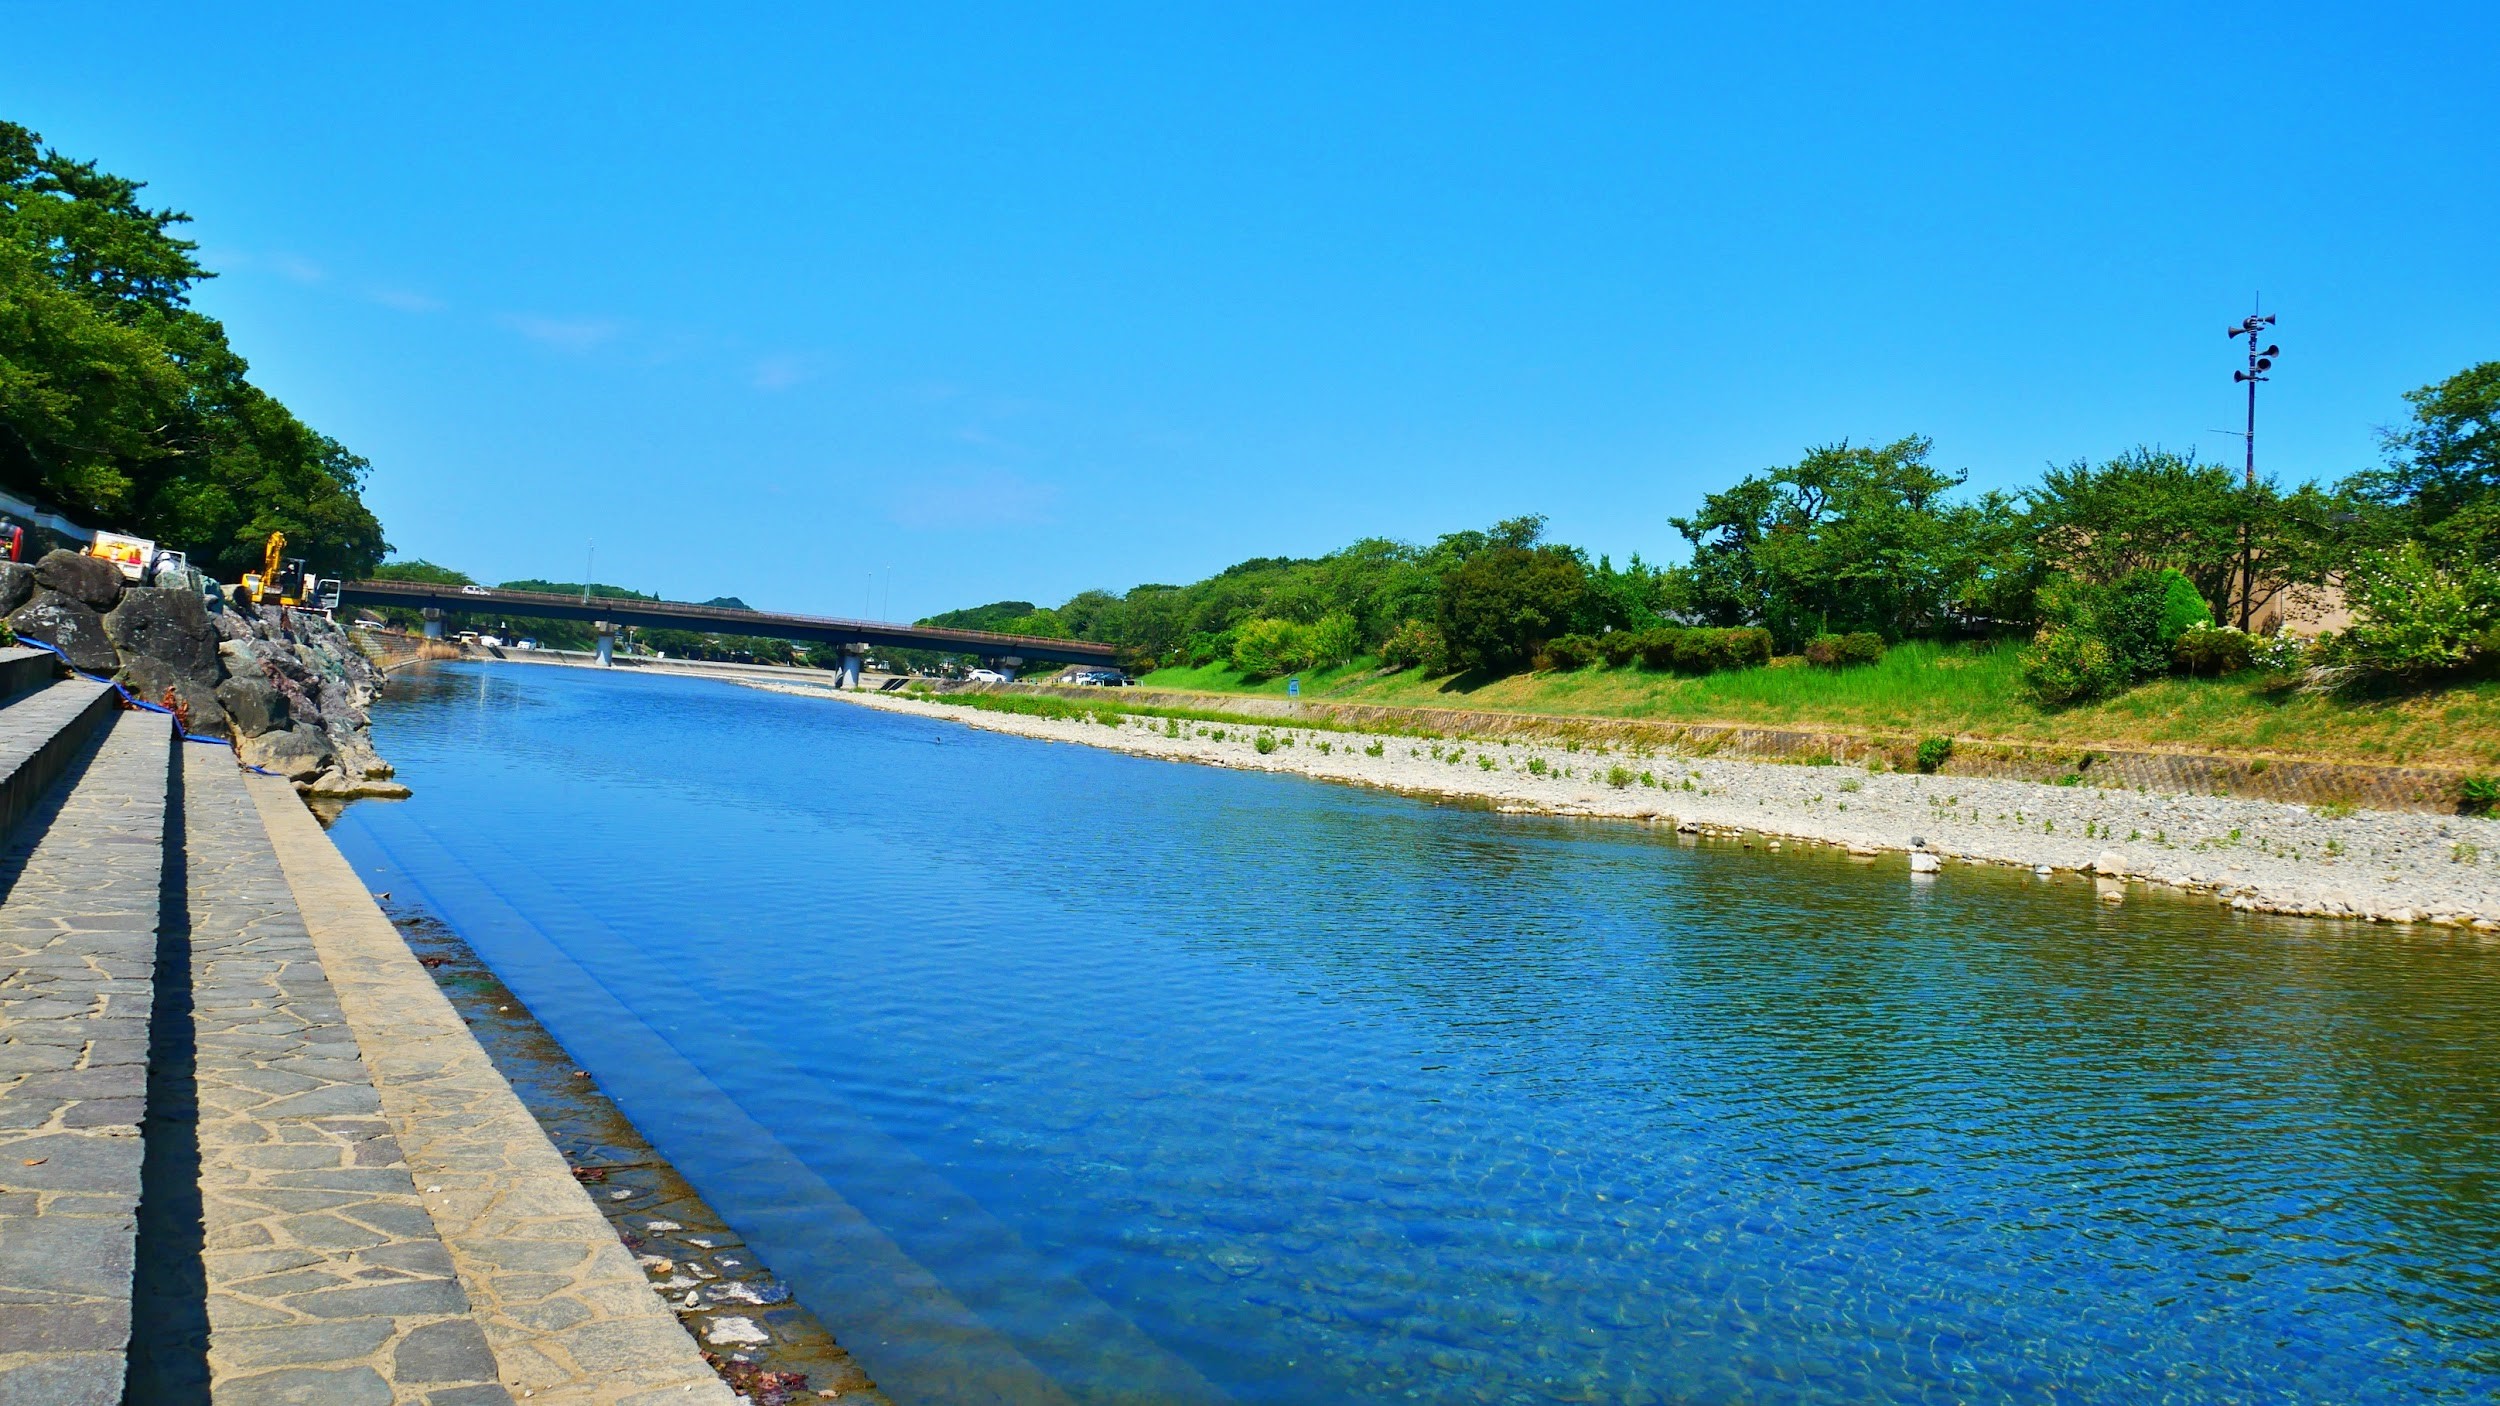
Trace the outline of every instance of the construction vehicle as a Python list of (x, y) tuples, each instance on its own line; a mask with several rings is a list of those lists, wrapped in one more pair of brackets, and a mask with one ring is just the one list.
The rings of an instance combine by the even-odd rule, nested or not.
[(243, 573), (238, 592), (255, 605), (263, 603), (275, 585), (282, 568), (281, 554), (286, 544), (286, 538), (282, 532), (272, 532), (265, 545), (262, 571)]
[(274, 595), (279, 605), (292, 608), (318, 596), (318, 580), (308, 575), (304, 559), (282, 557), (287, 540), (283, 532), (272, 532), (265, 545), (262, 570), (244, 573), (239, 591), (255, 605), (267, 604)]

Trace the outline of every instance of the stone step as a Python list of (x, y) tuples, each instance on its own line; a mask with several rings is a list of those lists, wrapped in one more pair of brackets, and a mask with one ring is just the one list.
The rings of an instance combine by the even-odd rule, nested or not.
[(303, 803), (282, 779), (254, 775), (244, 779), (281, 866), (379, 1087), (384, 1114), (399, 1138), (507, 1385), (541, 1406), (735, 1406), (739, 1398), (721, 1381), (522, 1102)]
[[(110, 686), (85, 679), (61, 678), (9, 697), (0, 707), (0, 842), (5, 842), (33, 806), (61, 779), (73, 760), (115, 713), (116, 705)], [(48, 662), (53, 657), (40, 651), (27, 651)]]
[(166, 963), (167, 984), (187, 975), (188, 1047), (160, 1040), (152, 1092), (165, 1117), (151, 1117), (151, 1199), (143, 1220), (140, 1335), (132, 1356), (131, 1400), (489, 1403), (509, 1401), (485, 1338), (380, 1103), (366, 1059), (312, 942), (240, 770), (225, 751), (184, 747), (179, 831), (185, 939)]
[(63, 674), (64, 668), (58, 657), (47, 650), (22, 645), (0, 646), (0, 702), (41, 688)]
[[(38, 796), (0, 857), (0, 1120), (0, 1401), (110, 1405), (120, 1401), (131, 1329), (136, 1218), (142, 1179), (142, 1136), (161, 899), (167, 881), (165, 830), (174, 742), (169, 720), (157, 714), (108, 713), (100, 733), (63, 760), (72, 777)], [(62, 688), (0, 709), (3, 720)], [(45, 725), (56, 736), (77, 713), (75, 708)]]

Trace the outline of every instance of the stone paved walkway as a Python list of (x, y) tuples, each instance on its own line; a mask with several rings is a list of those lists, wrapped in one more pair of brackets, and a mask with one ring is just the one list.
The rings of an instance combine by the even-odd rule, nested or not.
[(0, 1146), (0, 1400), (17, 1405), (119, 1402), (131, 1325), (130, 1308), (159, 904), (164, 878), (163, 834), (172, 733), (162, 716), (125, 712), (110, 721), (77, 783), (44, 797), (24, 819), (21, 840), (0, 859)]
[[(305, 927), (241, 773), (226, 753), (185, 748), (184, 812), (207, 1341), (203, 1355), (214, 1402), (467, 1406), (511, 1399), (375, 1091), (361, 1048)], [(301, 802), (281, 786), (287, 804), (302, 814)]]
[(245, 781), (350, 1024), (359, 1032), (384, 1113), (424, 1191), (424, 1200), (509, 1386), (535, 1403), (731, 1406), (738, 1400), (715, 1375), (532, 1117), (301, 802), (283, 782), (251, 777)]

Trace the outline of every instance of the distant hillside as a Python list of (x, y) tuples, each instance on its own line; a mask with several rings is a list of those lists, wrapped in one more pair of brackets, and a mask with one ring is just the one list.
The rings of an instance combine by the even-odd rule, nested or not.
[(1028, 622), (1037, 612), (1037, 607), (1030, 601), (1001, 601), (944, 613), (919, 620), (917, 624), (926, 627), (986, 631), (1001, 633), (1030, 633), (1009, 628), (1017, 624)]

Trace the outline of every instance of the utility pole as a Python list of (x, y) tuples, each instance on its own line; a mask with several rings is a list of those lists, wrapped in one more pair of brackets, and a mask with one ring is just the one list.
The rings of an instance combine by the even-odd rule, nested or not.
[[(2252, 504), (2257, 483), (2254, 466), (2254, 442), (2258, 383), (2265, 381), (2281, 348), (2269, 342), (2260, 349), (2262, 334), (2276, 322), (2275, 315), (2254, 312), (2227, 332), (2230, 338), (2247, 338), (2247, 368), (2234, 373), (2234, 380), (2247, 385), (2247, 418), (2243, 435), (2245, 450), (2245, 489)], [(2239, 628), (2247, 632), (2253, 619), (2253, 556), (2248, 506), (2243, 506)]]
[(595, 571), (595, 539), (588, 539), (585, 574), (582, 597), (582, 603), (586, 606), (590, 599), (592, 579)]

